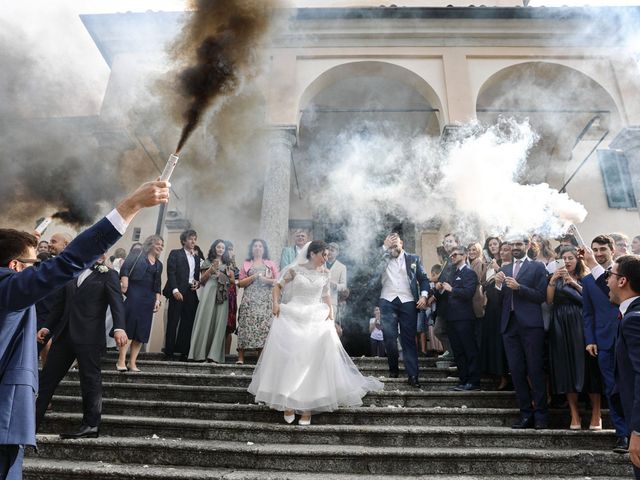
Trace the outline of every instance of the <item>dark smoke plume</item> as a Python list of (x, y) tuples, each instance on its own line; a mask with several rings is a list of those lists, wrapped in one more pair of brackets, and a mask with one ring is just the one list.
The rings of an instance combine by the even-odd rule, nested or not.
[(270, 21), (270, 13), (274, 6), (273, 2), (264, 0), (195, 0), (192, 4), (194, 12), (183, 28), (182, 37), (178, 39), (171, 49), (171, 54), (174, 60), (187, 66), (176, 73), (176, 86), (181, 97), (176, 106), (185, 123), (175, 152), (180, 152), (189, 137), (200, 121), (205, 110), (219, 98), (233, 94), (239, 87), (242, 79), (251, 76), (252, 62), (258, 43), (267, 32)]
[(174, 45), (171, 52), (175, 61), (186, 66), (177, 72), (176, 83), (181, 98), (176, 106), (185, 122), (176, 152), (180, 151), (189, 137), (200, 121), (205, 110), (220, 98), (234, 94), (240, 86), (242, 81), (252, 76), (254, 53), (260, 41), (268, 30), (271, 14), (275, 4), (273, 0), (194, 0), (191, 7), (195, 10), (185, 25), (181, 36)]

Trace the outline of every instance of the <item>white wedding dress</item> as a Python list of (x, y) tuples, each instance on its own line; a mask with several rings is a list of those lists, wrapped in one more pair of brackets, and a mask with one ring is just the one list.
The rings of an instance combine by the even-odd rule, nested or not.
[(343, 348), (332, 321), (328, 320), (329, 307), (321, 301), (322, 296), (327, 294), (329, 286), (329, 274), (295, 264), (291, 269), (293, 278), (287, 285), (284, 297), (288, 301), (281, 304), (279, 316), (274, 318), (263, 350), (247, 391), (255, 395), (255, 400), (280, 411), (294, 410), (298, 413), (332, 411), (339, 407), (362, 406), (362, 399), (368, 392), (383, 390), (383, 383), (372, 377), (364, 377), (359, 371)]

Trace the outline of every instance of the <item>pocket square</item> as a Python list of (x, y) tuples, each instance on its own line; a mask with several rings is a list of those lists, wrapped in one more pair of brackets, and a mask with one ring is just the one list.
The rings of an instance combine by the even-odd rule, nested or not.
[(454, 280), (459, 281), (461, 280), (461, 277), (458, 277)]

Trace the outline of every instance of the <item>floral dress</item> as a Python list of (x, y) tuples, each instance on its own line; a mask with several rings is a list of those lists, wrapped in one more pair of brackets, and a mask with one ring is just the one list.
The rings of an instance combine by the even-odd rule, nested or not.
[[(272, 285), (263, 283), (257, 279), (245, 288), (238, 314), (238, 325), (237, 332), (239, 349), (259, 349), (263, 348), (269, 331), (272, 315)], [(261, 273), (266, 277), (270, 276), (268, 269), (265, 265), (260, 265), (256, 266), (252, 266), (246, 274), (250, 276), (256, 273)]]

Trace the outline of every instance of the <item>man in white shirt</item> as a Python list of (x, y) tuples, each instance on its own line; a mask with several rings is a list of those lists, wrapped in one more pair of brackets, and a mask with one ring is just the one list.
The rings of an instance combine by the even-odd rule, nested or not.
[(403, 360), (408, 378), (408, 384), (420, 389), (417, 353), (417, 349), (415, 340), (417, 328), (417, 309), (426, 309), (429, 286), (429, 279), (418, 256), (404, 251), (403, 242), (398, 233), (392, 233), (386, 237), (383, 247), (384, 255), (383, 270), (380, 277), (381, 285), (381, 290), (379, 302), (385, 346), (391, 378), (397, 378), (399, 374), (398, 360), (399, 356), (397, 344), (398, 326), (400, 327), (400, 341), (403, 353)]
[(331, 298), (335, 319), (336, 327), (340, 336), (342, 332), (342, 313), (339, 302), (339, 293), (346, 291), (347, 287), (347, 267), (336, 258), (339, 252), (339, 246), (335, 243), (328, 243), (328, 250), (329, 253), (326, 265), (330, 273), (330, 290)]
[(163, 294), (169, 301), (164, 350), (165, 358), (171, 360), (175, 352), (181, 354), (180, 360), (186, 361), (190, 346), (192, 331), (198, 304), (196, 291), (199, 286), (200, 264), (195, 248), (197, 240), (197, 233), (193, 230), (186, 230), (181, 233), (180, 238), (183, 248), (171, 250), (167, 262), (167, 281), (163, 290)]

